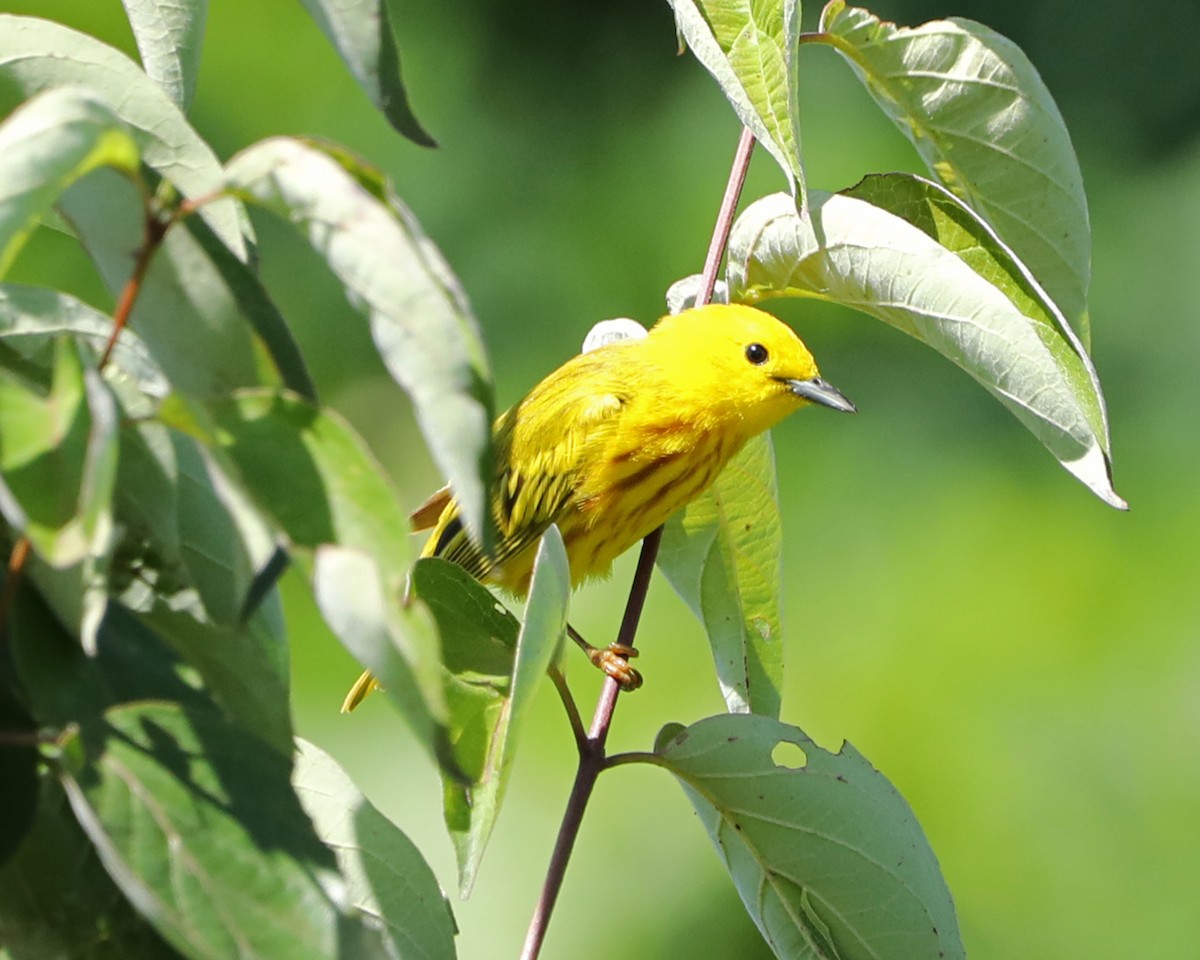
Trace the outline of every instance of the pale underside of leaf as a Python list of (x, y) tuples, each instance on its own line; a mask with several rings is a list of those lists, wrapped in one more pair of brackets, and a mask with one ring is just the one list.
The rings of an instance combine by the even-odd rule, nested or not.
[(159, 85), (176, 106), (186, 112), (194, 95), (208, 7), (207, 0), (122, 0), (147, 75)]

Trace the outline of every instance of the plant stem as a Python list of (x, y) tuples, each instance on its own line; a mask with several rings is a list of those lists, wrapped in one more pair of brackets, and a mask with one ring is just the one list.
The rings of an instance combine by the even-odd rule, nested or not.
[[(558, 896), (584, 813), (599, 774), (607, 766), (605, 746), (620, 687), (614, 678), (606, 676), (596, 707), (591, 726), (585, 739), (579, 741), (579, 764), (541, 892), (532, 917), (521, 954), (521, 960), (536, 960), (540, 953), (552, 911)], [(735, 211), (748, 168), (755, 140), (748, 129), (743, 128), (708, 250), (695, 305), (702, 306), (711, 300), (719, 266), (727, 244)], [(663, 531), (660, 527), (644, 538), (617, 640), (618, 645), (632, 646), (645, 602)]]
[[(147, 200), (144, 211), (144, 240), (138, 251), (132, 272), (120, 294), (113, 315), (113, 326), (98, 362), (98, 370), (102, 372), (109, 362), (121, 332), (125, 328), (154, 255), (161, 245), (168, 229), (176, 221), (171, 218), (161, 219)], [(15, 543), (8, 559), (5, 582), (0, 597), (0, 648), (6, 641), (9, 614), (31, 552), (31, 544), (28, 537), (22, 536)]]

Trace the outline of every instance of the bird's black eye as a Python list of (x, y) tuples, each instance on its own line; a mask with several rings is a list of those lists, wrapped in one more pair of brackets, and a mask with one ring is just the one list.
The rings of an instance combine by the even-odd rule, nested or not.
[(752, 343), (745, 348), (745, 356), (749, 362), (756, 365), (760, 365), (766, 362), (769, 356), (766, 348), (761, 343)]

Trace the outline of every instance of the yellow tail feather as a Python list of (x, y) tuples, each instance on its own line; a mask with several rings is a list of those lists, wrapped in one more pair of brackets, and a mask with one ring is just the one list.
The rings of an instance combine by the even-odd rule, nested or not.
[(341, 708), (341, 713), (348, 713), (354, 710), (365, 698), (372, 691), (381, 687), (370, 671), (364, 671), (354, 684), (346, 696)]

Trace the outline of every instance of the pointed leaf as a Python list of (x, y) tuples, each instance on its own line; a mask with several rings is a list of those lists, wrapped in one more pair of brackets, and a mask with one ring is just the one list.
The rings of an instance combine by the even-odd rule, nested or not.
[(31, 98), (0, 124), (0, 275), (6, 273), (42, 216), (50, 209), (69, 185), (97, 167), (107, 165), (132, 175), (138, 171), (138, 149), (127, 128), (103, 102), (87, 90), (68, 87), (48, 91)]
[(849, 62), (878, 104), (910, 139), (936, 178), (982, 216), (1034, 275), (1086, 343), (1089, 337), (1087, 294), (1090, 277), (1091, 240), (1086, 199), (1078, 162), (1061, 114), (1034, 66), (1016, 44), (980, 23), (957, 18), (933, 21), (911, 29), (880, 20), (865, 9), (849, 7), (841, 0), (832, 0), (822, 13), (821, 28)]
[[(76, 84), (85, 87), (104, 100), (130, 129), (140, 149), (144, 162), (172, 183), (184, 197), (199, 198), (209, 194), (221, 184), (221, 167), (213, 151), (194, 131), (178, 108), (148, 75), (122, 53), (84, 34), (48, 20), (0, 13), (0, 114), (8, 114), (18, 103), (47, 88)], [(244, 259), (250, 226), (244, 211), (230, 199), (205, 204), (199, 214), (232, 250)]]
[(436, 146), (435, 142), (421, 126), (413, 114), (400, 75), (399, 53), (386, 0), (301, 0), (303, 5), (326, 36), (370, 100), (385, 116), (394, 129), (415, 143), (425, 146)]
[(490, 377), (479, 333), (469, 307), (448, 268), (409, 211), (392, 194), (378, 173), (340, 152), (335, 159), (313, 145), (279, 137), (248, 148), (230, 162), (226, 178), (231, 189), (262, 204), (307, 232), (310, 242), (342, 282), (352, 303), (369, 316), (375, 343), (389, 371), (413, 397), (418, 420), (433, 455), (453, 486), (471, 534), (486, 545), (491, 543), (491, 515), (486, 503), (490, 475), (492, 403)]
[(751, 0), (670, 0), (680, 33), (697, 58), (716, 79), (740, 119), (781, 166), (795, 196), (803, 204), (804, 180), (800, 154), (795, 59), (800, 23), (800, 3), (796, 0), (783, 0), (777, 3), (756, 3)]
[(415, 601), (401, 605), (402, 584), (384, 580), (379, 565), (371, 555), (356, 549), (325, 545), (316, 549), (311, 574), (315, 601), (326, 623), (346, 648), (362, 664), (369, 669), (448, 778), (464, 778), (453, 751), (448, 730), (449, 712), (445, 699), (437, 631), (427, 607)]
[(51, 381), (46, 389), (31, 383), (0, 365), (0, 509), (11, 526), (28, 536), (35, 550), (55, 567), (68, 567), (88, 557), (104, 557), (110, 547), (112, 491), (116, 470), (116, 404), (93, 368), (84, 368), (75, 346), (65, 338), (55, 343)]
[(730, 715), (706, 719), (681, 730), (676, 725), (663, 730), (656, 748), (664, 766), (676, 775), (705, 826), (750, 915), (777, 957), (852, 960), (922, 960), (965, 957), (953, 906), (934, 855), (910, 808), (891, 784), (848, 743), (835, 755), (820, 748), (798, 729), (759, 715)]
[(331, 757), (309, 742), (298, 740), (293, 785), (321, 840), (333, 850), (348, 887), (348, 899), (358, 910), (378, 921), (394, 954), (406, 960), (452, 960), (456, 956), (453, 936), (457, 933), (452, 911), (430, 867), (410, 839), (367, 800), (344, 771)]
[(211, 712), (188, 710), (173, 704), (147, 702), (112, 708), (97, 722), (83, 724), (78, 738), (63, 751), (61, 777), (74, 813), (99, 852), (103, 865), (132, 903), (175, 947), (191, 957), (268, 956), (337, 957), (340, 920), (337, 895), (341, 886), (333, 856), (317, 837), (290, 784), (291, 759)]
[(657, 562), (661, 571), (704, 626), (713, 652), (723, 696), (730, 712), (749, 712), (779, 717), (783, 667), (783, 652), (780, 604), (782, 536), (774, 455), (769, 434), (756, 437), (728, 464), (711, 488), (666, 523)]
[[(524, 620), (519, 634), (507, 683), (491, 683), (447, 654), (446, 661), (453, 674), (448, 689), (457, 757), (472, 780), (470, 785), (446, 781), (444, 796), (446, 822), (454, 842), (459, 865), (460, 893), (464, 898), (469, 895), (502, 802), (517, 745), (536, 689), (554, 658), (565, 633), (570, 586), (569, 565), (558, 527), (552, 525), (540, 540)], [(443, 619), (438, 618), (444, 644), (460, 642), (449, 637)]]
[(966, 371), (1008, 407), (1068, 469), (1108, 504), (1124, 509), (1124, 502), (1113, 490), (1103, 398), (1089, 360), (1060, 317), (1055, 323), (1052, 304), (1025, 268), (976, 215), (945, 190), (918, 178), (891, 175), (863, 186), (875, 201), (893, 204), (902, 215), (850, 195), (814, 195), (804, 218), (797, 215), (787, 195), (775, 194), (754, 203), (737, 219), (730, 242), (728, 278), (734, 300), (753, 301), (772, 296), (811, 296), (851, 306), (888, 323), (930, 345)]
[(122, 0), (147, 75), (158, 84), (175, 105), (186, 112), (194, 95), (207, 14), (207, 0)]

